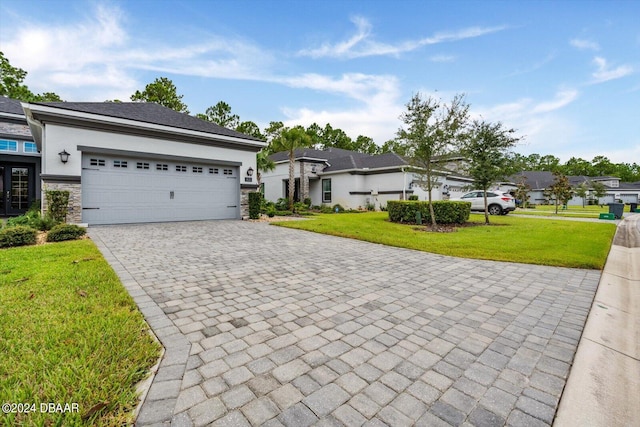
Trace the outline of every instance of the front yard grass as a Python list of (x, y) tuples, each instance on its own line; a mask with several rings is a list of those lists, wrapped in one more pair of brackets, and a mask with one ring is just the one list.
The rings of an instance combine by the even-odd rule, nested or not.
[(558, 209), (558, 214), (555, 213), (555, 205), (537, 205), (534, 209), (528, 208), (524, 209), (518, 208), (510, 214), (521, 215), (546, 216), (551, 216), (575, 218), (598, 218), (600, 213), (609, 213), (609, 206), (600, 207), (599, 205), (588, 205), (583, 208), (582, 206), (568, 205), (566, 210), (563, 210), (561, 205)]
[(351, 238), (398, 247), (420, 250), (433, 253), (458, 257), (588, 269), (603, 269), (616, 228), (615, 224), (543, 219), (521, 218), (509, 216), (491, 217), (492, 226), (480, 225), (484, 220), (483, 214), (472, 214), (470, 220), (478, 226), (462, 227), (455, 232), (446, 233), (426, 232), (424, 227), (389, 222), (387, 211), (355, 214), (322, 214), (303, 221), (293, 221), (273, 223), (280, 226)]
[[(143, 379), (159, 357), (160, 345), (150, 336), (141, 314), (113, 271), (90, 239), (0, 250), (0, 403), (35, 404), (35, 412), (0, 414), (0, 425), (48, 426), (85, 425), (116, 426), (132, 424), (131, 413), (137, 404), (136, 383)], [(48, 403), (66, 405), (77, 404), (78, 412), (56, 413), (41, 413)]]

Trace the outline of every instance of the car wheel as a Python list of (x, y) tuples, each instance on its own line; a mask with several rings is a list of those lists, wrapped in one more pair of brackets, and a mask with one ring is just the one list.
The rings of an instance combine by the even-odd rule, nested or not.
[(498, 205), (497, 205), (493, 204), (495, 205), (491, 205), (488, 207), (488, 211), (490, 215), (501, 215), (502, 213), (502, 208)]

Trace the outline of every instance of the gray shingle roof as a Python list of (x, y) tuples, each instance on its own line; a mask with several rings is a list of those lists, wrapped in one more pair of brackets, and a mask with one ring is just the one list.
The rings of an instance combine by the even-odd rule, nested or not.
[[(299, 149), (294, 151), (294, 158), (299, 159), (306, 158), (317, 159), (325, 161), (329, 164), (322, 172), (332, 172), (344, 170), (359, 169), (361, 170), (408, 166), (408, 162), (400, 156), (394, 153), (389, 153), (378, 155), (374, 155), (347, 150), (336, 148), (329, 148), (325, 150), (318, 150), (310, 148)], [(288, 152), (278, 152), (269, 157), (276, 162), (288, 160)]]
[(155, 103), (139, 102), (48, 102), (35, 104), (48, 106), (71, 111), (94, 114), (111, 117), (138, 121), (146, 123), (169, 126), (182, 129), (202, 132), (257, 141), (261, 140), (198, 118), (184, 113), (180, 113)]
[(0, 96), (0, 113), (7, 113), (20, 115), (24, 116), (24, 112), (21, 105), (21, 101), (2, 96)]
[[(545, 189), (551, 186), (554, 181), (553, 173), (548, 171), (524, 171), (509, 178), (513, 183), (519, 183), (524, 176), (525, 183), (535, 190)], [(577, 186), (583, 183), (585, 183), (590, 186), (595, 182), (606, 180), (619, 179), (616, 177), (609, 177), (611, 176), (601, 177), (575, 176), (566, 176), (571, 186)], [(605, 188), (622, 190), (635, 189), (640, 189), (640, 182), (636, 183), (630, 183), (620, 182), (618, 187), (609, 187), (605, 185)]]

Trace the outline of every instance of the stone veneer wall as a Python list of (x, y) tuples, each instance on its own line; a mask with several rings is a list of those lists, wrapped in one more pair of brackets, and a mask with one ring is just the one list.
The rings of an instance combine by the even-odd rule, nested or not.
[(43, 179), (42, 184), (43, 191), (41, 205), (42, 203), (42, 213), (45, 214), (47, 210), (47, 204), (46, 191), (50, 190), (69, 191), (69, 198), (68, 211), (66, 221), (68, 223), (82, 223), (81, 183), (69, 182), (49, 182)]
[(249, 199), (248, 195), (250, 192), (254, 192), (258, 190), (258, 186), (252, 186), (248, 187), (241, 188), (240, 207), (240, 215), (243, 220), (249, 218)]

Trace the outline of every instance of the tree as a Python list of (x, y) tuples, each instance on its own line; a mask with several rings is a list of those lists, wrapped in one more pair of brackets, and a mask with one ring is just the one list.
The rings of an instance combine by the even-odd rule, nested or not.
[(268, 148), (266, 148), (257, 153), (256, 157), (257, 175), (257, 183), (260, 188), (261, 182), (262, 172), (267, 172), (272, 171), (276, 168), (275, 162), (269, 158), (270, 154), (271, 154)]
[(506, 177), (509, 171), (505, 169), (509, 159), (507, 155), (509, 150), (521, 139), (513, 136), (516, 130), (503, 128), (501, 121), (493, 124), (483, 121), (475, 120), (471, 125), (468, 137), (464, 139), (460, 146), (460, 154), (467, 159), (467, 171), (474, 180), (477, 188), (484, 191), (485, 224), (489, 224), (488, 202), (486, 193), (490, 186), (498, 180)]
[(566, 175), (581, 176), (592, 176), (593, 170), (592, 166), (590, 162), (581, 158), (571, 157), (561, 168), (562, 172)]
[(312, 140), (302, 127), (296, 127), (289, 129), (287, 128), (283, 129), (275, 139), (271, 141), (271, 147), (275, 152), (284, 151), (288, 152), (289, 166), (289, 178), (288, 189), (289, 209), (293, 209), (295, 186), (295, 177), (294, 173), (295, 157), (295, 150), (299, 148), (308, 147), (312, 144)]
[(262, 140), (266, 139), (264, 135), (261, 133), (260, 129), (257, 124), (252, 121), (242, 121), (235, 129), (235, 130), (244, 134), (249, 135)]
[(584, 209), (586, 199), (589, 193), (589, 188), (585, 182), (580, 183), (575, 189), (575, 193), (577, 196), (582, 198), (582, 206)]
[(0, 95), (26, 102), (59, 102), (63, 101), (58, 95), (52, 92), (47, 92), (40, 94), (34, 94), (23, 82), (28, 73), (23, 69), (11, 66), (9, 61), (0, 50)]
[(154, 82), (147, 84), (144, 91), (137, 91), (129, 98), (133, 101), (146, 102), (153, 102), (179, 112), (188, 114), (189, 112), (186, 104), (182, 102), (183, 95), (178, 95), (176, 87), (171, 80), (165, 77), (155, 78)]
[(407, 152), (407, 146), (401, 141), (397, 139), (392, 139), (385, 142), (380, 149), (380, 154), (389, 153), (394, 153), (401, 156), (406, 156)]
[(400, 128), (397, 133), (398, 139), (406, 145), (406, 152), (415, 173), (419, 176), (420, 186), (428, 192), (429, 209), (432, 227), (437, 226), (432, 201), (432, 190), (437, 183), (438, 179), (434, 169), (434, 161), (435, 157), (445, 162), (452, 152), (454, 146), (463, 135), (468, 116), (469, 105), (465, 103), (463, 95), (456, 95), (448, 106), (431, 97), (423, 99), (421, 94), (417, 92), (406, 105), (407, 110), (399, 117), (407, 128)]
[(231, 113), (231, 106), (224, 101), (220, 101), (213, 106), (208, 107), (205, 112), (205, 114), (197, 114), (196, 117), (219, 125), (226, 128), (232, 129), (236, 129), (240, 123), (240, 119), (238, 115)]
[(554, 173), (554, 181), (551, 186), (547, 190), (549, 195), (554, 199), (555, 209), (555, 213), (558, 214), (558, 207), (559, 203), (566, 204), (570, 200), (573, 195), (572, 188), (566, 176), (560, 173)]
[(602, 183), (598, 181), (594, 181), (596, 182), (592, 182), (593, 195), (600, 204), (600, 199), (606, 196), (607, 192), (607, 190), (603, 183)]
[(516, 199), (521, 201), (523, 209), (527, 207), (529, 196), (529, 192), (531, 191), (531, 187), (526, 183), (524, 177), (521, 177), (517, 185), (516, 189), (514, 193)]
[(372, 138), (363, 135), (359, 135), (353, 143), (355, 150), (362, 153), (371, 154), (380, 154), (380, 147), (377, 146)]
[(597, 156), (592, 160), (593, 176), (609, 176), (615, 174), (617, 168), (610, 161), (607, 157), (603, 156)]

